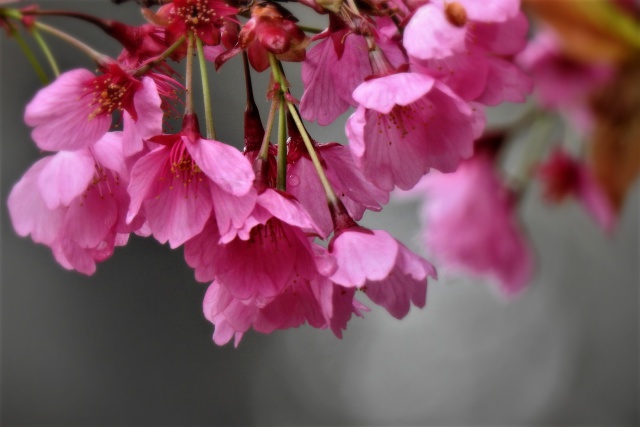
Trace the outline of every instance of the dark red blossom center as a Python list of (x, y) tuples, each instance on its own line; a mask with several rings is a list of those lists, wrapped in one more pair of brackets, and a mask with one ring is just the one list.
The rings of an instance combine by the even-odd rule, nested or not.
[(137, 114), (134, 107), (133, 100), (133, 96), (141, 83), (114, 64), (106, 74), (98, 76), (90, 82), (88, 87), (93, 95), (90, 104), (93, 109), (89, 115), (90, 120), (98, 116), (107, 114), (109, 115), (117, 111), (126, 110), (134, 120), (137, 120)]

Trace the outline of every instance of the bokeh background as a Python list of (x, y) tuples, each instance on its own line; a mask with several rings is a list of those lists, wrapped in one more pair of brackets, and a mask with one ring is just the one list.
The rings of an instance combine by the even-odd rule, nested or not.
[[(90, 278), (60, 268), (47, 248), (17, 237), (8, 218), (6, 200), (11, 187), (40, 155), (22, 121), (23, 108), (41, 85), (16, 44), (2, 36), (0, 40), (1, 274), (0, 303), (1, 339), (1, 425), (383, 425), (583, 425), (630, 426), (639, 424), (639, 219), (640, 188), (636, 184), (613, 235), (606, 237), (574, 202), (551, 208), (540, 203), (540, 190), (534, 186), (521, 205), (521, 214), (537, 254), (538, 272), (528, 291), (509, 304), (499, 299), (489, 285), (441, 271), (441, 279), (430, 284), (427, 306), (398, 321), (377, 309), (351, 322), (342, 341), (329, 332), (302, 328), (268, 335), (248, 333), (237, 350), (230, 346), (219, 348), (211, 341), (212, 327), (201, 314), (201, 301), (207, 286), (196, 282), (180, 251), (135, 236)], [(234, 59), (213, 78), (214, 113), (221, 140), (241, 142), (244, 95), (240, 61)], [(365, 219), (369, 227), (386, 228), (412, 248), (419, 250), (417, 202), (400, 201)], [(47, 8), (72, 8), (134, 24), (142, 21), (134, 3), (116, 7), (107, 0), (48, 1), (39, 2)], [(115, 56), (118, 46), (89, 25), (52, 17), (49, 22), (83, 38), (87, 43)], [(48, 37), (63, 69), (93, 66), (72, 48)], [(317, 140), (345, 142), (341, 123), (331, 128), (311, 127)], [(510, 106), (491, 114), (496, 121), (517, 110)], [(289, 73), (294, 87), (301, 88), (294, 66)], [(254, 81), (258, 95), (265, 81), (263, 76)]]

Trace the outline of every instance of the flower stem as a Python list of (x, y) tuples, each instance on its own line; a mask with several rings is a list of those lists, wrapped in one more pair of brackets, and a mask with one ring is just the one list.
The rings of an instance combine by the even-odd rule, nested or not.
[(11, 29), (11, 34), (14, 38), (34, 69), (39, 78), (43, 84), (48, 84), (49, 80), (38, 60), (29, 46), (21, 35), (16, 29)]
[(203, 90), (206, 128), (207, 139), (215, 140), (216, 136), (214, 124), (211, 104), (210, 89), (206, 67), (206, 63), (204, 55), (203, 46), (202, 42), (199, 37), (195, 37), (199, 62)]
[(183, 44), (186, 39), (184, 35), (183, 35), (160, 55), (152, 59), (146, 61), (134, 72), (134, 76), (138, 77), (145, 74), (154, 67), (160, 64), (170, 56)]
[(287, 156), (287, 146), (286, 142), (287, 132), (286, 126), (285, 101), (283, 94), (279, 94), (279, 116), (278, 139), (278, 150), (277, 173), (277, 177), (276, 186), (278, 190), (286, 191)]
[(60, 75), (60, 71), (56, 61), (49, 47), (44, 39), (36, 28), (33, 28), (32, 34), (48, 61), (50, 65), (55, 76), (57, 77)]
[(188, 38), (187, 53), (186, 57), (185, 86), (186, 90), (185, 111), (185, 115), (194, 113), (193, 100), (193, 35), (189, 32)]
[(296, 107), (292, 103), (286, 102), (292, 117), (300, 133), (305, 144), (305, 146), (317, 172), (325, 192), (328, 201), (333, 204), (337, 203), (337, 197), (325, 174), (312, 142), (307, 131), (302, 122)]
[(274, 97), (272, 102), (267, 121), (265, 132), (260, 151), (259, 156), (261, 158), (264, 160), (268, 160), (268, 151), (270, 143), (270, 136), (272, 131), (276, 110), (278, 107), (280, 97)]
[(327, 178), (309, 135), (303, 124), (297, 109), (292, 103), (287, 100), (285, 95), (288, 91), (288, 86), (286, 79), (281, 71), (281, 67), (280, 63), (274, 55), (270, 53), (269, 56), (271, 68), (274, 78), (280, 85), (280, 89), (283, 100), (286, 104), (305, 144), (305, 146), (317, 172), (329, 203), (336, 204), (338, 199), (332, 187)]
[(41, 22), (36, 21), (34, 24), (35, 28), (45, 31), (63, 40), (72, 45), (86, 54), (92, 59), (100, 64), (108, 63), (112, 60), (109, 57), (97, 51), (74, 37), (55, 28)]

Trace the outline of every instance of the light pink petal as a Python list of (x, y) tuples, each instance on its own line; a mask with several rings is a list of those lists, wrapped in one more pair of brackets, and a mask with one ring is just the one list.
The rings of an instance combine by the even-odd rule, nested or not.
[(441, 59), (465, 50), (465, 39), (467, 32), (465, 27), (457, 27), (451, 24), (447, 19), (442, 9), (433, 4), (428, 3), (417, 10), (407, 25), (404, 32), (403, 43), (406, 50), (409, 56), (424, 60), (433, 59)]
[(372, 109), (378, 112), (386, 114), (390, 112), (396, 105), (404, 106), (412, 103), (422, 97), (430, 91), (434, 85), (435, 81), (432, 77), (416, 73), (398, 73), (387, 76), (373, 79), (364, 82), (356, 88), (353, 94), (353, 98), (361, 105), (368, 109)]
[(62, 206), (68, 206), (72, 200), (84, 192), (94, 176), (96, 172), (94, 159), (89, 150), (83, 150), (68, 152), (62, 151), (50, 157), (50, 160), (43, 169), (38, 179), (38, 184), (42, 197), (48, 208), (52, 210)]
[(90, 148), (97, 163), (101, 166), (112, 171), (117, 175), (119, 180), (127, 182), (129, 181), (129, 171), (123, 154), (122, 139), (122, 132), (109, 132)]
[(399, 248), (398, 243), (394, 238), (384, 231), (361, 231), (354, 229), (350, 229), (338, 235), (332, 242), (331, 252), (336, 259), (338, 267), (336, 271), (330, 278), (335, 283), (348, 287), (362, 287), (368, 281), (379, 281), (385, 279), (391, 272), (395, 265)]
[(47, 157), (36, 162), (14, 186), (11, 191), (8, 198), (8, 208), (14, 229), (19, 235), (24, 237), (30, 234), (34, 242), (51, 245), (58, 234), (64, 219), (65, 209), (61, 208), (53, 210), (48, 209), (42, 197), (38, 187), (39, 176), (50, 161), (52, 157)]
[[(164, 187), (168, 186), (169, 182), (161, 180), (163, 170), (168, 167), (167, 163), (169, 154), (169, 148), (162, 146), (152, 151), (141, 158), (134, 165), (131, 172), (131, 180), (128, 187), (128, 191), (131, 198), (131, 202), (127, 218), (127, 222), (131, 222), (138, 213), (144, 201), (158, 195)], [(166, 175), (168, 180), (172, 178), (167, 171)]]
[(217, 141), (212, 140), (200, 139), (196, 141), (192, 141), (187, 137), (182, 137), (184, 144), (200, 169), (216, 184), (223, 190), (229, 193), (239, 196), (246, 194), (253, 188), (253, 183), (255, 176), (251, 165), (241, 152), (234, 147)]
[(520, 0), (485, 0), (481, 1), (475, 0), (457, 0), (465, 9), (469, 20), (487, 22), (501, 22), (514, 17), (520, 12)]
[(123, 111), (123, 136), (122, 141), (124, 155), (130, 156), (139, 152), (144, 148), (144, 140), (162, 134), (163, 112), (161, 108), (161, 100), (155, 83), (153, 79), (149, 77), (143, 77), (141, 88), (135, 92), (133, 99), (134, 107), (137, 114), (137, 121), (134, 121), (127, 111)]
[(96, 269), (96, 262), (91, 252), (78, 246), (75, 242), (67, 238), (63, 238), (55, 242), (52, 249), (56, 261), (65, 268), (71, 270), (75, 270), (86, 275), (91, 275), (95, 273)]
[(340, 97), (350, 105), (357, 106), (352, 94), (356, 87), (362, 83), (366, 77), (372, 74), (372, 70), (368, 55), (368, 50), (366, 40), (361, 36), (353, 34), (349, 34), (344, 40), (344, 51), (342, 56), (337, 63), (329, 63), (329, 70), (333, 79), (334, 89)]
[(163, 189), (157, 197), (148, 200), (143, 204), (147, 220), (155, 238), (161, 243), (169, 242), (171, 248), (176, 248), (202, 231), (211, 214), (212, 206), (210, 191), (207, 185), (203, 182), (198, 185), (191, 185), (185, 186), (178, 182), (172, 189), (169, 185)]
[(108, 130), (111, 124), (111, 115), (99, 115), (93, 118), (89, 117), (95, 107), (90, 105), (93, 94), (85, 90), (95, 76), (87, 70), (77, 69), (62, 74), (52, 83), (39, 91), (31, 102), (27, 105), (25, 113), (25, 122), (30, 126), (35, 128), (32, 132), (32, 137), (40, 149), (51, 151), (67, 150), (71, 151), (89, 147), (100, 139)]

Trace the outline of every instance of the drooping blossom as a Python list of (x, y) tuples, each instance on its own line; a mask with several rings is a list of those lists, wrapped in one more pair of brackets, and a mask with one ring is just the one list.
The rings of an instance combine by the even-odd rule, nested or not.
[(234, 298), (245, 301), (254, 300), (259, 304), (264, 304), (274, 298), (288, 286), (314, 277), (316, 273), (313, 251), (308, 236), (310, 232), (319, 233), (312, 220), (301, 206), (291, 197), (272, 189), (265, 189), (257, 198), (255, 208), (245, 223), (244, 229), (239, 230), (236, 238), (226, 243), (219, 243), (220, 237), (215, 221), (211, 220), (203, 231), (185, 244), (185, 260), (195, 271), (196, 279), (205, 282), (215, 280), (229, 291)]
[(330, 280), (339, 285), (361, 289), (375, 303), (383, 307), (393, 316), (399, 319), (404, 317), (408, 313), (411, 304), (421, 308), (426, 304), (427, 277), (436, 278), (436, 270), (430, 263), (416, 255), (384, 230), (370, 230), (355, 226), (337, 232), (330, 244), (330, 253), (337, 263), (337, 267)]
[(533, 272), (533, 255), (523, 235), (517, 219), (515, 195), (501, 181), (495, 170), (493, 158), (485, 152), (481, 151), (472, 158), (461, 163), (457, 171), (449, 174), (432, 173), (424, 177), (417, 187), (426, 194), (426, 201), (421, 209), (424, 222), (424, 240), (427, 251), (443, 266), (493, 280), (497, 283), (502, 294), (508, 297), (515, 295), (522, 290), (531, 279)]
[(607, 232), (611, 232), (616, 222), (615, 211), (605, 194), (586, 165), (573, 158), (560, 148), (556, 148), (546, 161), (539, 165), (537, 176), (542, 181), (545, 199), (550, 202), (557, 203), (568, 197), (575, 197), (603, 230)]
[(611, 64), (585, 63), (572, 58), (563, 52), (559, 39), (551, 29), (541, 29), (517, 58), (518, 63), (524, 68), (530, 72), (535, 82), (535, 94), (541, 105), (545, 108), (558, 110), (567, 114), (574, 123), (577, 129), (587, 134), (593, 126), (593, 120), (589, 105), (589, 97), (614, 77), (614, 70)]
[(51, 151), (65, 150), (72, 151), (90, 147), (105, 135), (111, 126), (113, 113), (121, 111), (127, 120), (138, 125), (128, 127), (127, 131), (147, 136), (151, 120), (158, 124), (156, 107), (159, 97), (157, 87), (151, 78), (145, 77), (142, 82), (113, 62), (103, 69), (103, 73), (97, 76), (87, 70), (81, 69), (72, 70), (62, 74), (50, 85), (40, 90), (26, 108), (24, 120), (27, 124), (33, 127), (32, 137), (40, 149)]
[(91, 147), (73, 151), (62, 151), (42, 159), (34, 164), (12, 190), (9, 197), (9, 210), (14, 227), (21, 236), (31, 235), (34, 241), (51, 247), (58, 262), (65, 268), (74, 269), (86, 274), (93, 274), (96, 268), (95, 263), (110, 257), (115, 246), (125, 244), (129, 233), (141, 226), (141, 218), (133, 217), (129, 224), (125, 221), (130, 199), (126, 191), (128, 175), (122, 150), (120, 132), (107, 134)]
[[(131, 220), (139, 211), (143, 210), (149, 226), (155, 238), (162, 243), (169, 242), (170, 246), (175, 248), (202, 231), (220, 197), (231, 196), (242, 196), (251, 191), (254, 174), (249, 163), (238, 150), (231, 146), (217, 141), (205, 139), (200, 135), (196, 115), (185, 115), (182, 131), (176, 134), (155, 136), (149, 139), (158, 146), (139, 159), (133, 167), (128, 190), (131, 196), (131, 204), (127, 218)], [(233, 197), (225, 200), (233, 204)]]
[(403, 43), (412, 61), (412, 71), (425, 73), (437, 78), (452, 88), (459, 96), (468, 101), (475, 101), (487, 105), (496, 105), (502, 101), (523, 102), (532, 87), (530, 78), (511, 61), (511, 57), (519, 52), (525, 47), (528, 24), (527, 20), (519, 10), (519, 0), (493, 0), (482, 2), (471, 0), (448, 2), (438, 0), (421, 5), (412, 16), (404, 32)]
[(366, 177), (379, 188), (389, 191), (396, 186), (402, 189), (410, 189), (432, 168), (445, 172), (454, 171), (462, 159), (468, 158), (473, 154), (474, 116), (472, 109), (446, 86), (429, 76), (416, 73), (394, 73), (366, 81), (356, 88), (352, 96), (360, 105), (347, 122), (346, 131), (354, 157)]

